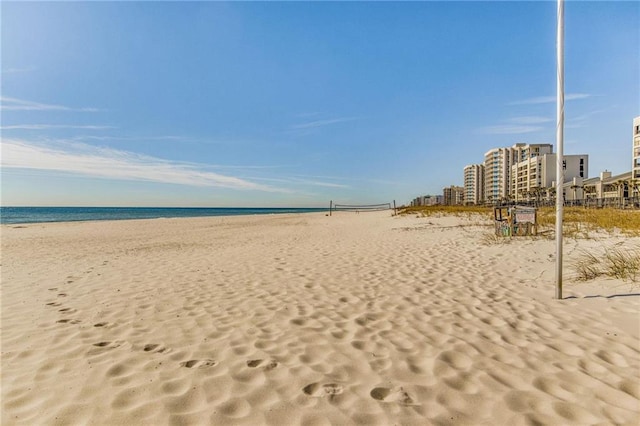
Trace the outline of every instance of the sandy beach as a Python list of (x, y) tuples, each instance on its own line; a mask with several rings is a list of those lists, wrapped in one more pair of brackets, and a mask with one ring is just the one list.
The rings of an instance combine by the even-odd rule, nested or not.
[(331, 217), (321, 213), (302, 214), (13, 225), (2, 226), (2, 304), (1, 329), (2, 425), (75, 424), (116, 425), (210, 424), (217, 425), (580, 425), (640, 423), (640, 285), (604, 277), (588, 283), (573, 282), (570, 264), (580, 253), (640, 247), (640, 238), (605, 233), (565, 241), (565, 301), (554, 300), (555, 241), (544, 238), (514, 238), (508, 243), (490, 243), (491, 221), (477, 217), (392, 217), (389, 212), (360, 213), (341, 212)]

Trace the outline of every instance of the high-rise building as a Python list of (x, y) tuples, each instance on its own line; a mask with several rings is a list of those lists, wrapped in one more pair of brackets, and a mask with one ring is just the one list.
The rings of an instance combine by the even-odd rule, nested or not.
[(426, 195), (424, 196), (420, 196), (411, 201), (410, 206), (431, 206), (436, 205), (443, 204), (443, 195)]
[(485, 176), (483, 164), (472, 164), (474, 165), (469, 165), (464, 168), (464, 198), (463, 203), (466, 205), (478, 205), (484, 203), (484, 191), (485, 187), (484, 180)]
[[(516, 201), (536, 199), (542, 196), (544, 190), (552, 187), (556, 179), (556, 168), (557, 154), (554, 153), (535, 156), (515, 164), (511, 167), (511, 188), (510, 192), (512, 200)], [(573, 191), (571, 200), (582, 198), (581, 180), (588, 178), (588, 155), (563, 155), (564, 183), (572, 181), (579, 182), (572, 185), (581, 191)]]
[(633, 147), (632, 160), (632, 179), (640, 179), (640, 116), (633, 119)]
[(542, 155), (552, 153), (553, 147), (551, 144), (531, 144), (517, 143), (511, 147), (501, 148), (495, 148), (485, 153), (485, 159), (484, 163), (485, 171), (485, 202), (494, 203), (513, 198), (511, 192), (511, 168), (514, 164)]
[(443, 188), (443, 205), (462, 205), (464, 198), (464, 188), (459, 186), (453, 186)]
[(492, 203), (496, 202), (506, 197), (508, 190), (509, 162), (508, 148), (494, 148), (484, 154), (485, 184), (485, 201)]

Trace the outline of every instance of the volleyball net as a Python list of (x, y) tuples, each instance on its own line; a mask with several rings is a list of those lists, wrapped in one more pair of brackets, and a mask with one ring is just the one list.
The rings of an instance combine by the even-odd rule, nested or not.
[(395, 203), (395, 199), (392, 203), (366, 204), (362, 204), (358, 205), (354, 204), (342, 204), (330, 202), (330, 216), (332, 212), (337, 212), (341, 211), (346, 212), (354, 212), (358, 213), (363, 212), (368, 212), (389, 210), (393, 210), (394, 214), (396, 210)]

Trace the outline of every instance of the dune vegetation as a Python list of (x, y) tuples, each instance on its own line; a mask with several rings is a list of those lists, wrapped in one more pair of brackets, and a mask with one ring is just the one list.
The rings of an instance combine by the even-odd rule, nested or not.
[[(590, 231), (602, 230), (612, 232), (618, 231), (629, 235), (640, 236), (640, 210), (625, 210), (610, 208), (593, 209), (580, 207), (564, 207), (563, 224), (569, 234), (575, 234), (577, 230)], [(399, 214), (413, 214), (425, 217), (433, 215), (451, 214), (456, 215), (485, 215), (488, 220), (493, 220), (493, 208), (484, 206), (421, 206), (417, 207), (407, 207), (399, 209)], [(538, 211), (538, 224), (541, 230), (552, 230), (554, 226), (556, 213), (554, 207), (540, 207)]]

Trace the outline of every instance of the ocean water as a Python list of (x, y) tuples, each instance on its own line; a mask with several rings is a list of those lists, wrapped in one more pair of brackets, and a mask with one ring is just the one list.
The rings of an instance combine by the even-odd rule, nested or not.
[(114, 220), (166, 218), (247, 215), (321, 212), (328, 211), (328, 208), (160, 208), (138, 207), (0, 207), (0, 224), (12, 224), (79, 221)]

